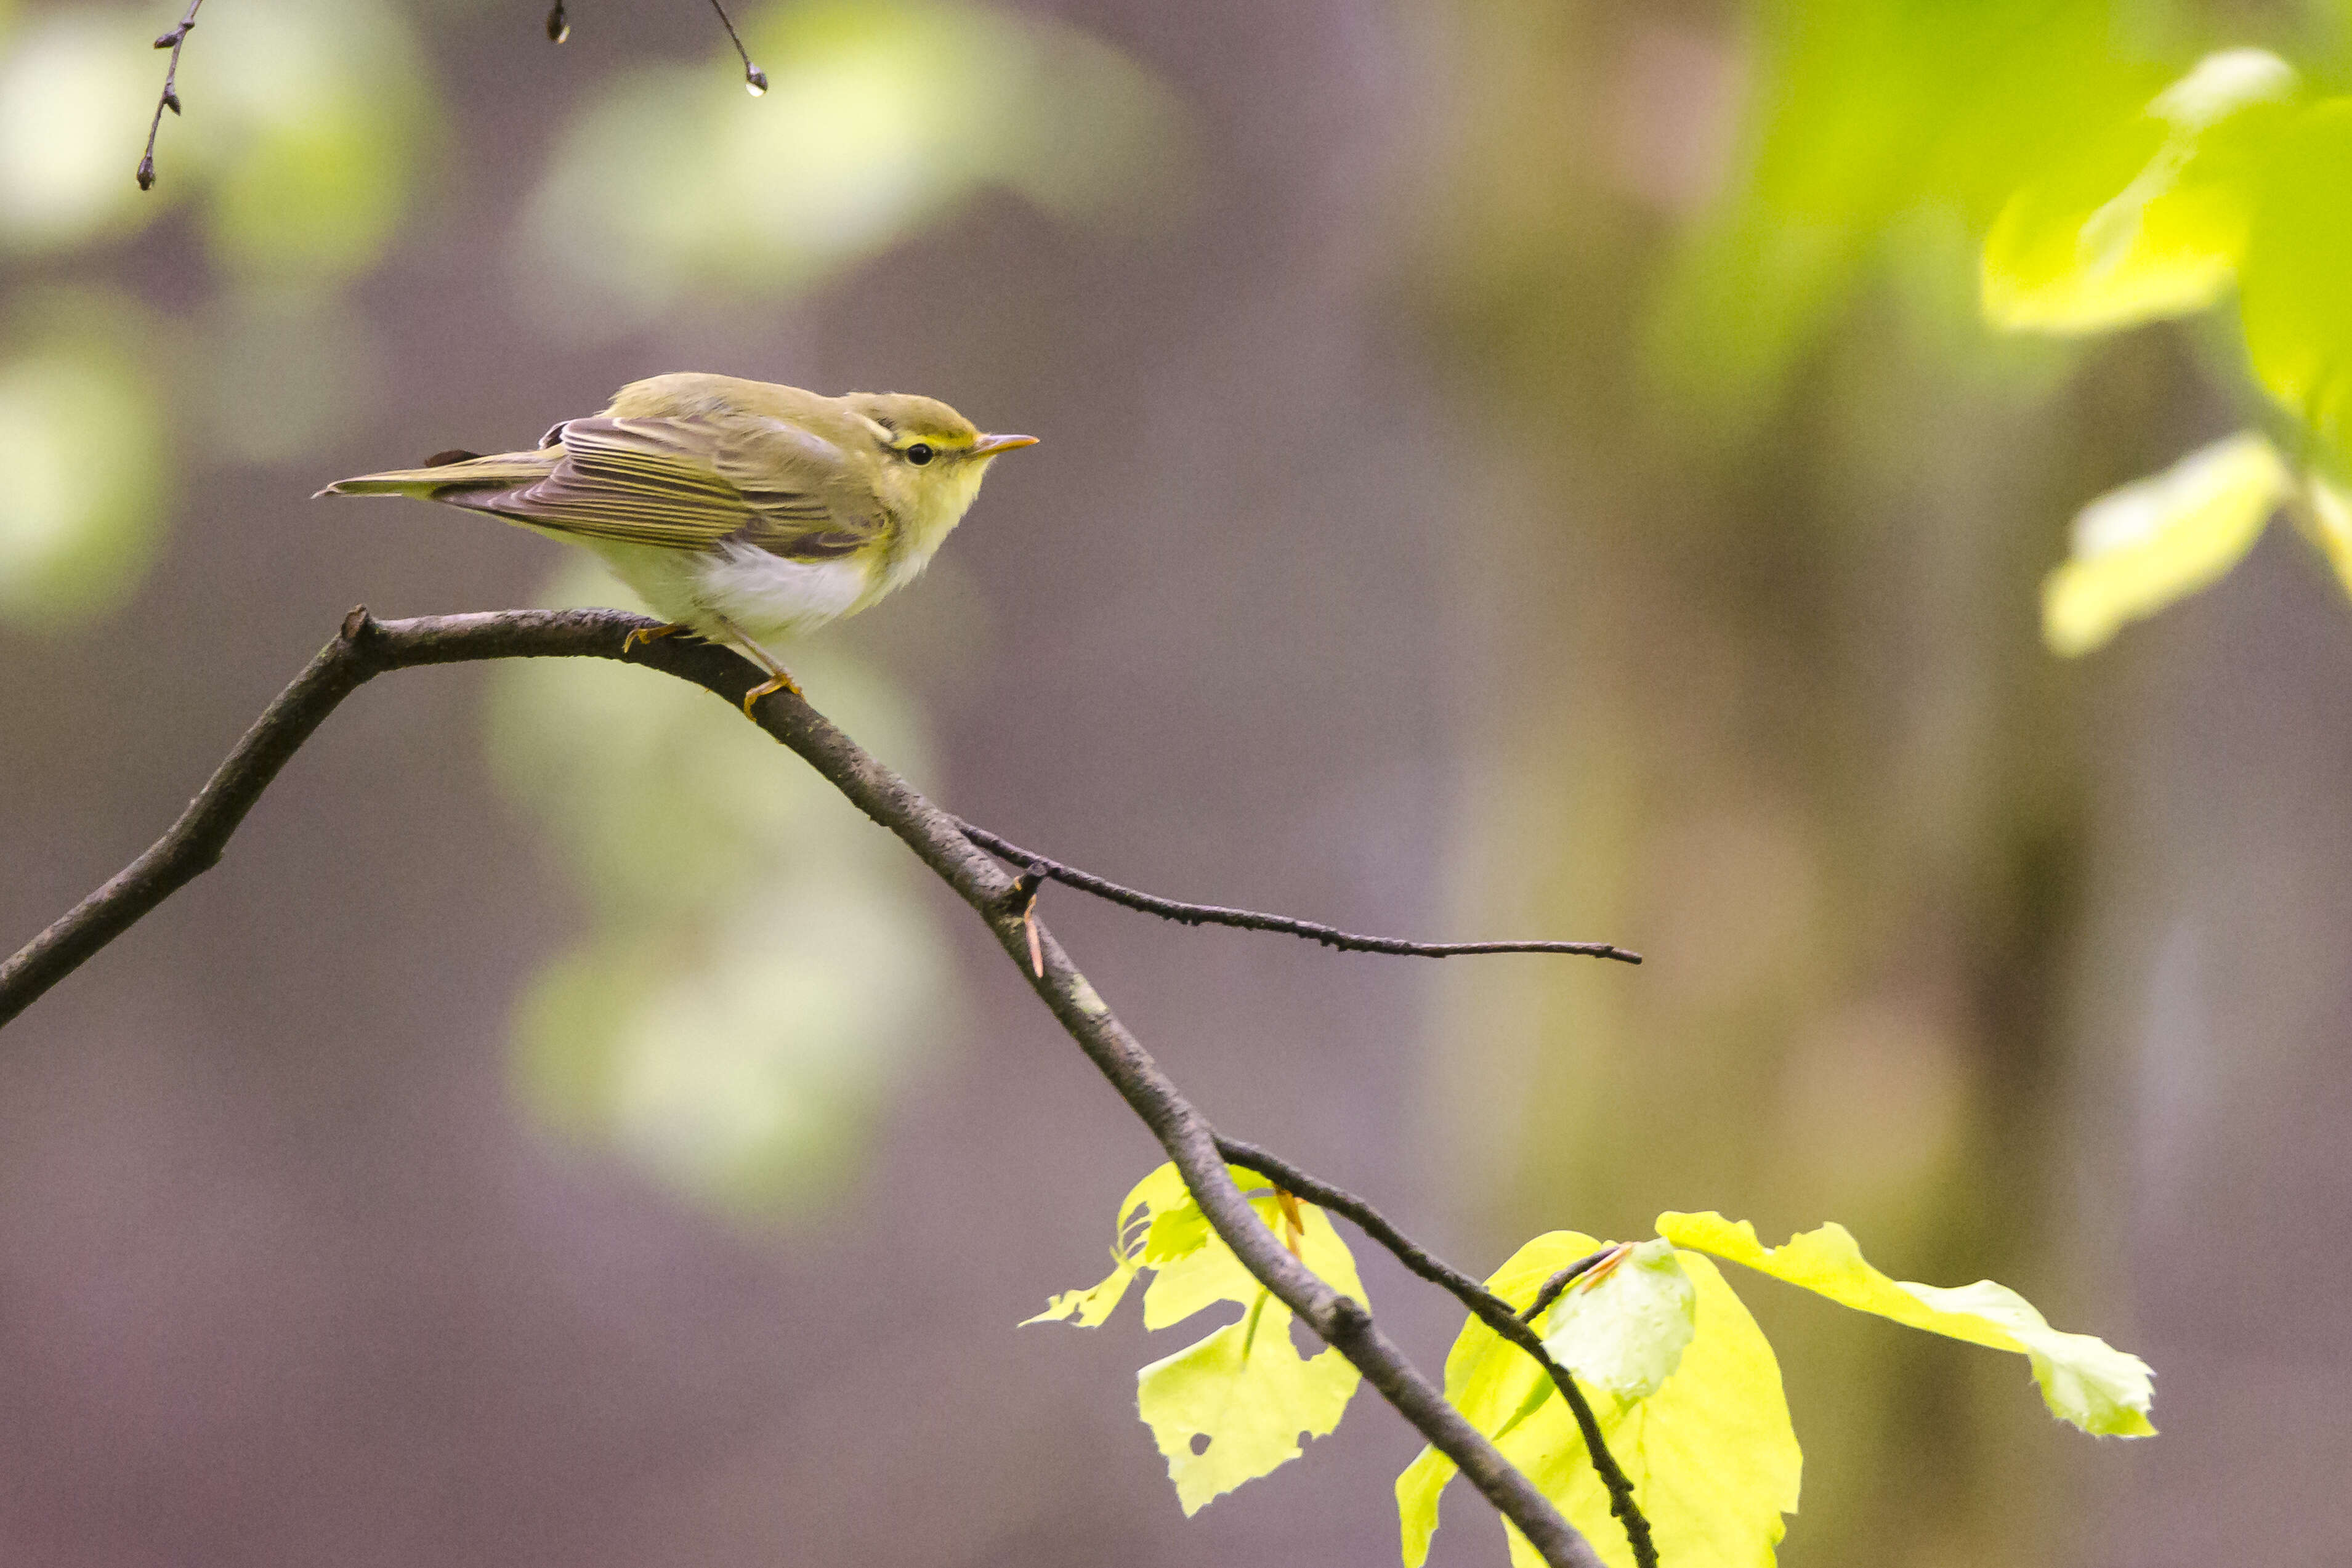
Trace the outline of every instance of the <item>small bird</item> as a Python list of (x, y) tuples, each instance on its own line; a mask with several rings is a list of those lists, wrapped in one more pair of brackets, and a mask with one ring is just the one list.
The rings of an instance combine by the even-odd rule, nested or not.
[(668, 625), (631, 634), (624, 646), (684, 630), (741, 647), (771, 677), (744, 698), (744, 711), (772, 690), (801, 690), (762, 639), (798, 635), (869, 606), (919, 574), (971, 504), (993, 458), (1036, 441), (1028, 435), (985, 435), (945, 403), (915, 395), (855, 393), (841, 396), (715, 374), (682, 372), (625, 385), (604, 412), (555, 424), (534, 450), (483, 456), (461, 450), (438, 453), (425, 467), (343, 479), (317, 495), (405, 495), (487, 513), (591, 549)]

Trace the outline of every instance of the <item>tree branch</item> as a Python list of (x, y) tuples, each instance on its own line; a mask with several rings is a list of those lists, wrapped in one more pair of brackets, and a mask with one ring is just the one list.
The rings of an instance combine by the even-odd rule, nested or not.
[(1299, 919), (1219, 906), (1181, 902), (1134, 889), (1041, 856), (982, 828), (958, 819), (959, 829), (973, 843), (1013, 865), (1118, 905), (1188, 925), (1216, 924), (1245, 930), (1294, 934), (1340, 951), (1439, 958), (1465, 955), (1507, 953), (1562, 953), (1601, 957), (1639, 965), (1642, 955), (1610, 943), (1533, 940), (1454, 943), (1426, 943), (1350, 933), (1328, 925)]
[(165, 79), (151, 125), (151, 130), (135, 176), (142, 191), (152, 189), (155, 182), (154, 153), (162, 116), (167, 108), (177, 116), (183, 110), (175, 89), (176, 71), (188, 34), (193, 30), (203, 0), (191, 0), (186, 12), (175, 26), (154, 40), (156, 49), (170, 48), (171, 54)]
[(1612, 1497), (1612, 1513), (1620, 1520), (1640, 1568), (1657, 1568), (1657, 1556), (1648, 1521), (1638, 1507), (1632, 1484), (1606, 1445), (1594, 1413), (1571, 1373), (1553, 1358), (1530, 1325), (1575, 1279), (1616, 1250), (1605, 1247), (1551, 1277), (1527, 1310), (1517, 1313), (1507, 1300), (1414, 1243), (1369, 1203), (1254, 1145), (1220, 1135), (1218, 1145), (1226, 1162), (1260, 1173), (1287, 1191), (1346, 1217), (1415, 1274), (1446, 1289), (1497, 1334), (1522, 1349), (1548, 1373), (1572, 1411), (1593, 1467)]
[[(1375, 1325), (1368, 1310), (1308, 1271), (1259, 1219), (1231, 1178), (1214, 1130), (1163, 1074), (1034, 915), (1027, 889), (974, 846), (960, 821), (941, 811), (799, 698), (779, 690), (755, 706), (754, 720), (901, 841), (981, 916), (1056, 1019), (1162, 1145), (1213, 1227), (1253, 1276), (1341, 1353), (1523, 1533), (1551, 1568), (1601, 1568), (1598, 1555), (1531, 1482), (1428, 1383)], [(355, 608), (333, 639), (270, 705), (162, 840), (0, 966), (0, 1025), (219, 858), (231, 834), (290, 756), (344, 697), (378, 673), (417, 666), (509, 658), (597, 656), (662, 670), (738, 705), (762, 674), (727, 648), (677, 637), (623, 647), (628, 634), (656, 623), (611, 610), (528, 611), (422, 617), (380, 624)]]

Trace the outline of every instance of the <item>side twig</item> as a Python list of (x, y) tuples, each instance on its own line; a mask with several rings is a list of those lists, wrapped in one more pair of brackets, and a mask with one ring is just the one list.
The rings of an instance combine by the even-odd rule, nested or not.
[(1656, 1568), (1657, 1557), (1648, 1521), (1639, 1508), (1631, 1482), (1607, 1446), (1594, 1413), (1572, 1373), (1551, 1356), (1531, 1325), (1571, 1282), (1616, 1249), (1604, 1247), (1550, 1278), (1525, 1312), (1515, 1311), (1507, 1300), (1414, 1243), (1365, 1199), (1325, 1182), (1259, 1147), (1220, 1135), (1217, 1145), (1227, 1163), (1265, 1175), (1283, 1189), (1345, 1216), (1417, 1276), (1447, 1290), (1498, 1335), (1523, 1350), (1550, 1376), (1576, 1418), (1591, 1460), (1612, 1499), (1612, 1513), (1621, 1521), (1640, 1568)]
[(162, 116), (167, 108), (177, 117), (183, 109), (175, 89), (176, 71), (187, 37), (194, 26), (203, 0), (191, 0), (187, 11), (175, 26), (154, 40), (156, 49), (170, 48), (171, 54), (165, 79), (152, 122), (145, 148), (136, 172), (137, 184), (142, 191), (152, 189), (155, 180), (154, 154)]
[(1643, 962), (1640, 954), (1610, 943), (1549, 941), (1516, 941), (1452, 943), (1427, 943), (1346, 932), (1331, 926), (1295, 918), (1219, 906), (1182, 902), (1134, 889), (1041, 856), (987, 830), (958, 820), (959, 829), (973, 843), (1008, 862), (1117, 905), (1189, 925), (1215, 924), (1244, 930), (1295, 934), (1337, 950), (1434, 958), (1495, 953), (1561, 953), (1601, 957), (1635, 964)]
[(721, 0), (709, 0), (744, 68), (747, 90), (754, 97), (764, 95), (770, 86), (765, 73), (752, 62), (739, 34), (725, 9)]
[[(1207, 1221), (1253, 1276), (1337, 1350), (1520, 1531), (1550, 1568), (1601, 1568), (1600, 1557), (1549, 1501), (1411, 1364), (1360, 1303), (1332, 1289), (1289, 1252), (1234, 1184), (1215, 1131), (1118, 1019), (1034, 914), (1027, 890), (971, 843), (961, 825), (849, 739), (801, 698), (778, 690), (753, 707), (755, 721), (902, 842), (979, 915), (1047, 1008), (1175, 1163)], [(170, 831), (137, 860), (0, 966), (1, 1024), (219, 858), (231, 834), (286, 762), (345, 696), (376, 675), (404, 668), (509, 658), (597, 656), (660, 669), (738, 705), (763, 674), (729, 649), (680, 637), (647, 642), (629, 638), (656, 623), (611, 610), (522, 611), (374, 622), (362, 608), (262, 715)]]

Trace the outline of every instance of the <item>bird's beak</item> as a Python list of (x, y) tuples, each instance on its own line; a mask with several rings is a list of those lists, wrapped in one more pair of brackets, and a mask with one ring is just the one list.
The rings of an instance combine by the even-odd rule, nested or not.
[(982, 436), (969, 450), (969, 456), (979, 458), (994, 456), (1009, 450), (1037, 445), (1039, 438), (1031, 436), (1013, 434), (1000, 434)]

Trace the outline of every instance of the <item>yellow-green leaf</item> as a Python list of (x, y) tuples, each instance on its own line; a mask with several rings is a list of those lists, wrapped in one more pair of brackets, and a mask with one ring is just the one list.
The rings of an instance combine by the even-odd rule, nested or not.
[(1290, 1338), (1291, 1312), (1263, 1290), (1244, 1318), (1171, 1356), (1144, 1367), (1139, 1374), (1139, 1409), (1164, 1456), (1184, 1511), (1192, 1515), (1212, 1500), (1300, 1456), (1300, 1435), (1325, 1436), (1336, 1427), (1360, 1379), (1355, 1368), (1334, 1348), (1301, 1359)]
[(1626, 1401), (1652, 1394), (1675, 1369), (1695, 1331), (1696, 1291), (1668, 1241), (1655, 1237), (1630, 1249), (1603, 1274), (1598, 1268), (1576, 1281), (1549, 1310), (1546, 1348), (1585, 1385), (1601, 1388)]
[[(1589, 1391), (1605, 1441), (1631, 1480), (1664, 1563), (1767, 1566), (1797, 1504), (1801, 1463), (1772, 1352), (1751, 1318), (1708, 1258), (1685, 1252), (1677, 1260), (1694, 1292), (1694, 1332), (1673, 1373), (1648, 1397), (1628, 1401)], [(1447, 1361), (1446, 1396), (1552, 1500), (1608, 1563), (1623, 1568), (1634, 1560), (1571, 1414), (1532, 1359), (1475, 1320), (1466, 1323)], [(1404, 1563), (1412, 1568), (1423, 1563), (1437, 1521), (1440, 1492), (1455, 1471), (1444, 1456), (1426, 1448), (1397, 1482)], [(1525, 1307), (1549, 1275), (1595, 1249), (1597, 1242), (1577, 1233), (1556, 1232), (1528, 1243), (1487, 1283), (1513, 1305)], [(1508, 1532), (1515, 1564), (1541, 1568), (1533, 1549), (1514, 1530)]]
[(1834, 1222), (1793, 1237), (1779, 1248), (1762, 1247), (1751, 1225), (1710, 1213), (1661, 1215), (1658, 1232), (1680, 1246), (1709, 1252), (1851, 1306), (1936, 1333), (2026, 1355), (2052, 1414), (2090, 1433), (2128, 1436), (2151, 1436), (2152, 1373), (2144, 1362), (2092, 1336), (2059, 1332), (2014, 1290), (1990, 1281), (1950, 1289), (1894, 1280), (1865, 1262), (1852, 1235)]
[(2201, 449), (2157, 475), (2129, 483), (2094, 500), (2074, 520), (2072, 556), (2048, 575), (2042, 586), (2043, 636), (2053, 651), (2070, 658), (2100, 647), (2128, 622), (2147, 616), (2220, 579), (2249, 551), (2292, 482), (2284, 462), (2265, 437), (2249, 431)]
[[(1162, 1165), (1131, 1190), (1119, 1206), (1111, 1273), (1093, 1288), (1058, 1294), (1032, 1322), (1062, 1320), (1094, 1328), (1105, 1321), (1142, 1270), (1153, 1271), (1144, 1306), (1146, 1329), (1161, 1329), (1223, 1301), (1242, 1304), (1244, 1317), (1139, 1373), (1139, 1411), (1150, 1426), (1188, 1515), (1214, 1498), (1299, 1456), (1301, 1434), (1320, 1436), (1334, 1429), (1361, 1376), (1335, 1349), (1301, 1358), (1289, 1338), (1293, 1314), (1264, 1289), (1208, 1224), (1173, 1163)], [(1326, 1215), (1314, 1205), (1277, 1196), (1262, 1176), (1238, 1167), (1227, 1168), (1260, 1217), (1325, 1283), (1361, 1302), (1367, 1299), (1351, 1256)]]
[[(1188, 1210), (1197, 1216), (1199, 1212), (1172, 1162), (1160, 1166), (1132, 1188), (1119, 1205), (1117, 1231), (1112, 1248), (1114, 1270), (1097, 1285), (1055, 1295), (1043, 1311), (1022, 1324), (1073, 1320), (1080, 1327), (1096, 1328), (1108, 1319), (1148, 1260), (1154, 1268), (1179, 1258), (1202, 1244), (1199, 1240), (1179, 1249), (1152, 1255), (1148, 1239), (1139, 1246), (1129, 1245), (1132, 1235), (1146, 1226), (1156, 1231), (1161, 1215)], [(1208, 1236), (1203, 1219), (1201, 1240)]]
[(2297, 76), (2284, 61), (2260, 49), (2236, 48), (2210, 56), (2155, 99), (2140, 117), (2085, 141), (2011, 196), (1988, 234), (1982, 261), (1983, 308), (1994, 324), (2011, 329), (2084, 333), (2193, 311), (2210, 305), (2229, 288), (2246, 247), (2264, 155), (2290, 117)]
[(2339, 459), (2352, 454), (2352, 293), (2344, 284), (2345, 259), (2352, 254), (2352, 208), (2339, 195), (2352, 185), (2352, 98), (2334, 98), (2300, 113), (2266, 165), (2241, 274), (2241, 313), (2252, 368), (2272, 396), (2333, 444)]

